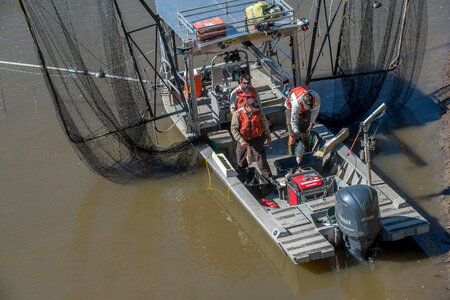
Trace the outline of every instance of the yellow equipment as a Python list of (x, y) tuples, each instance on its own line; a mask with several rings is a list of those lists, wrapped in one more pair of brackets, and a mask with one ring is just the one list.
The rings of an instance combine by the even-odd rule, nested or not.
[(265, 1), (258, 1), (257, 3), (252, 5), (245, 8), (245, 11), (248, 21), (254, 23), (278, 17), (281, 15), (281, 7), (276, 5), (273, 5)]

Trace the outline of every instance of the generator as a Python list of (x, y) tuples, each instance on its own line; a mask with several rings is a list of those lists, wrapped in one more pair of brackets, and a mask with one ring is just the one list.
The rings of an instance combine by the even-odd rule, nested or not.
[(311, 168), (306, 168), (299, 172), (295, 173), (287, 177), (287, 185), (290, 205), (297, 205), (305, 202), (311, 200), (317, 199), (323, 196), (326, 192), (326, 186), (324, 180), (318, 172)]

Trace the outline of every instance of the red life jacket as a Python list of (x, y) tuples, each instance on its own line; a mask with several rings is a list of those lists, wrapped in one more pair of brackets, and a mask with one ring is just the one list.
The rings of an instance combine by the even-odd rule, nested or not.
[(239, 131), (241, 135), (244, 139), (251, 139), (256, 138), (262, 135), (264, 130), (263, 124), (261, 118), (260, 111), (253, 112), (250, 119), (245, 110), (244, 106), (237, 111), (239, 114)]
[(242, 107), (246, 104), (248, 98), (256, 98), (257, 96), (256, 90), (253, 87), (249, 87), (249, 94), (248, 94), (242, 90), (243, 89), (239, 86), (240, 87), (236, 88), (236, 96), (237, 94), (235, 105), (236, 110), (240, 109)]
[[(290, 91), (289, 96), (288, 95), (285, 102), (285, 106), (289, 109), (292, 110), (292, 105), (290, 97), (291, 94), (294, 93), (296, 97), (299, 102), (300, 108), (301, 106), (300, 114), (308, 110), (304, 108), (303, 101), (300, 102), (299, 99), (301, 99), (302, 96), (307, 93), (311, 93), (312, 91), (303, 87), (299, 86)], [(315, 101), (315, 100), (313, 96), (313, 106)]]

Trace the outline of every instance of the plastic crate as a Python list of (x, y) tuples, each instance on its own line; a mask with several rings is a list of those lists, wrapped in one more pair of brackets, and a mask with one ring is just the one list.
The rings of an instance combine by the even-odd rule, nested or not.
[(283, 175), (287, 174), (291, 170), (299, 168), (299, 167), (303, 169), (308, 167), (312, 168), (320, 174), (322, 171), (322, 159), (317, 157), (313, 156), (314, 152), (308, 152), (304, 154), (302, 160), (299, 165), (296, 160), (296, 156), (292, 156), (274, 161), (274, 164), (276, 168), (277, 175)]
[(280, 184), (279, 181), (276, 180), (279, 178), (284, 177), (284, 175), (279, 175), (277, 176), (273, 176), (271, 179), (272, 184), (278, 195), (281, 200), (288, 200), (288, 193), (287, 178), (284, 185)]
[[(251, 167), (252, 168), (248, 168), (247, 174), (244, 183), (244, 185), (250, 192), (255, 198), (260, 199), (264, 197), (273, 191), (273, 186), (271, 182), (270, 182), (259, 173), (255, 168)], [(248, 175), (254, 172), (254, 176)], [(254, 178), (249, 178), (252, 177)]]

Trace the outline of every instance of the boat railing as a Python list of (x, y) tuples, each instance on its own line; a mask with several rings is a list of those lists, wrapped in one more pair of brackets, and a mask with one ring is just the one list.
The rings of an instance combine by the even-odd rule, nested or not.
[[(245, 58), (243, 59), (229, 63), (226, 64), (227, 66), (234, 67), (236, 70), (242, 68), (240, 67), (244, 65), (246, 74), (250, 74), (250, 70), (247, 52), (242, 50), (237, 50), (238, 52), (243, 54)], [(225, 52), (215, 55), (211, 61), (211, 85), (213, 88), (217, 85), (223, 83), (223, 80), (219, 82), (218, 83), (217, 77), (216, 79), (217, 74), (214, 70), (215, 66), (217, 68), (218, 64), (216, 62), (218, 58), (223, 58), (223, 57), (228, 52)], [(234, 78), (235, 81), (238, 78)], [(223, 75), (220, 77), (223, 78)]]
[[(226, 15), (230, 15), (234, 21), (219, 25), (208, 27), (208, 29), (212, 29), (217, 28), (216, 33), (226, 33), (231, 30), (245, 29), (243, 30), (248, 33), (250, 24), (255, 24), (267, 21), (276, 22), (287, 21), (282, 24), (295, 24), (294, 11), (284, 0), (271, 0), (272, 4), (282, 7), (280, 12), (264, 15), (265, 21), (255, 22), (262, 17), (247, 18), (244, 12), (246, 6), (259, 2), (257, 1), (230, 0), (223, 2), (202, 6), (191, 9), (179, 11), (177, 14), (179, 26), (185, 25), (188, 34), (195, 34), (198, 38), (211, 34), (203, 29), (196, 29), (193, 24), (202, 15), (208, 18), (207, 14), (221, 10), (225, 10)], [(231, 12), (230, 9), (235, 9), (241, 7), (243, 10)], [(225, 29), (220, 29), (224, 26), (225, 24)]]

